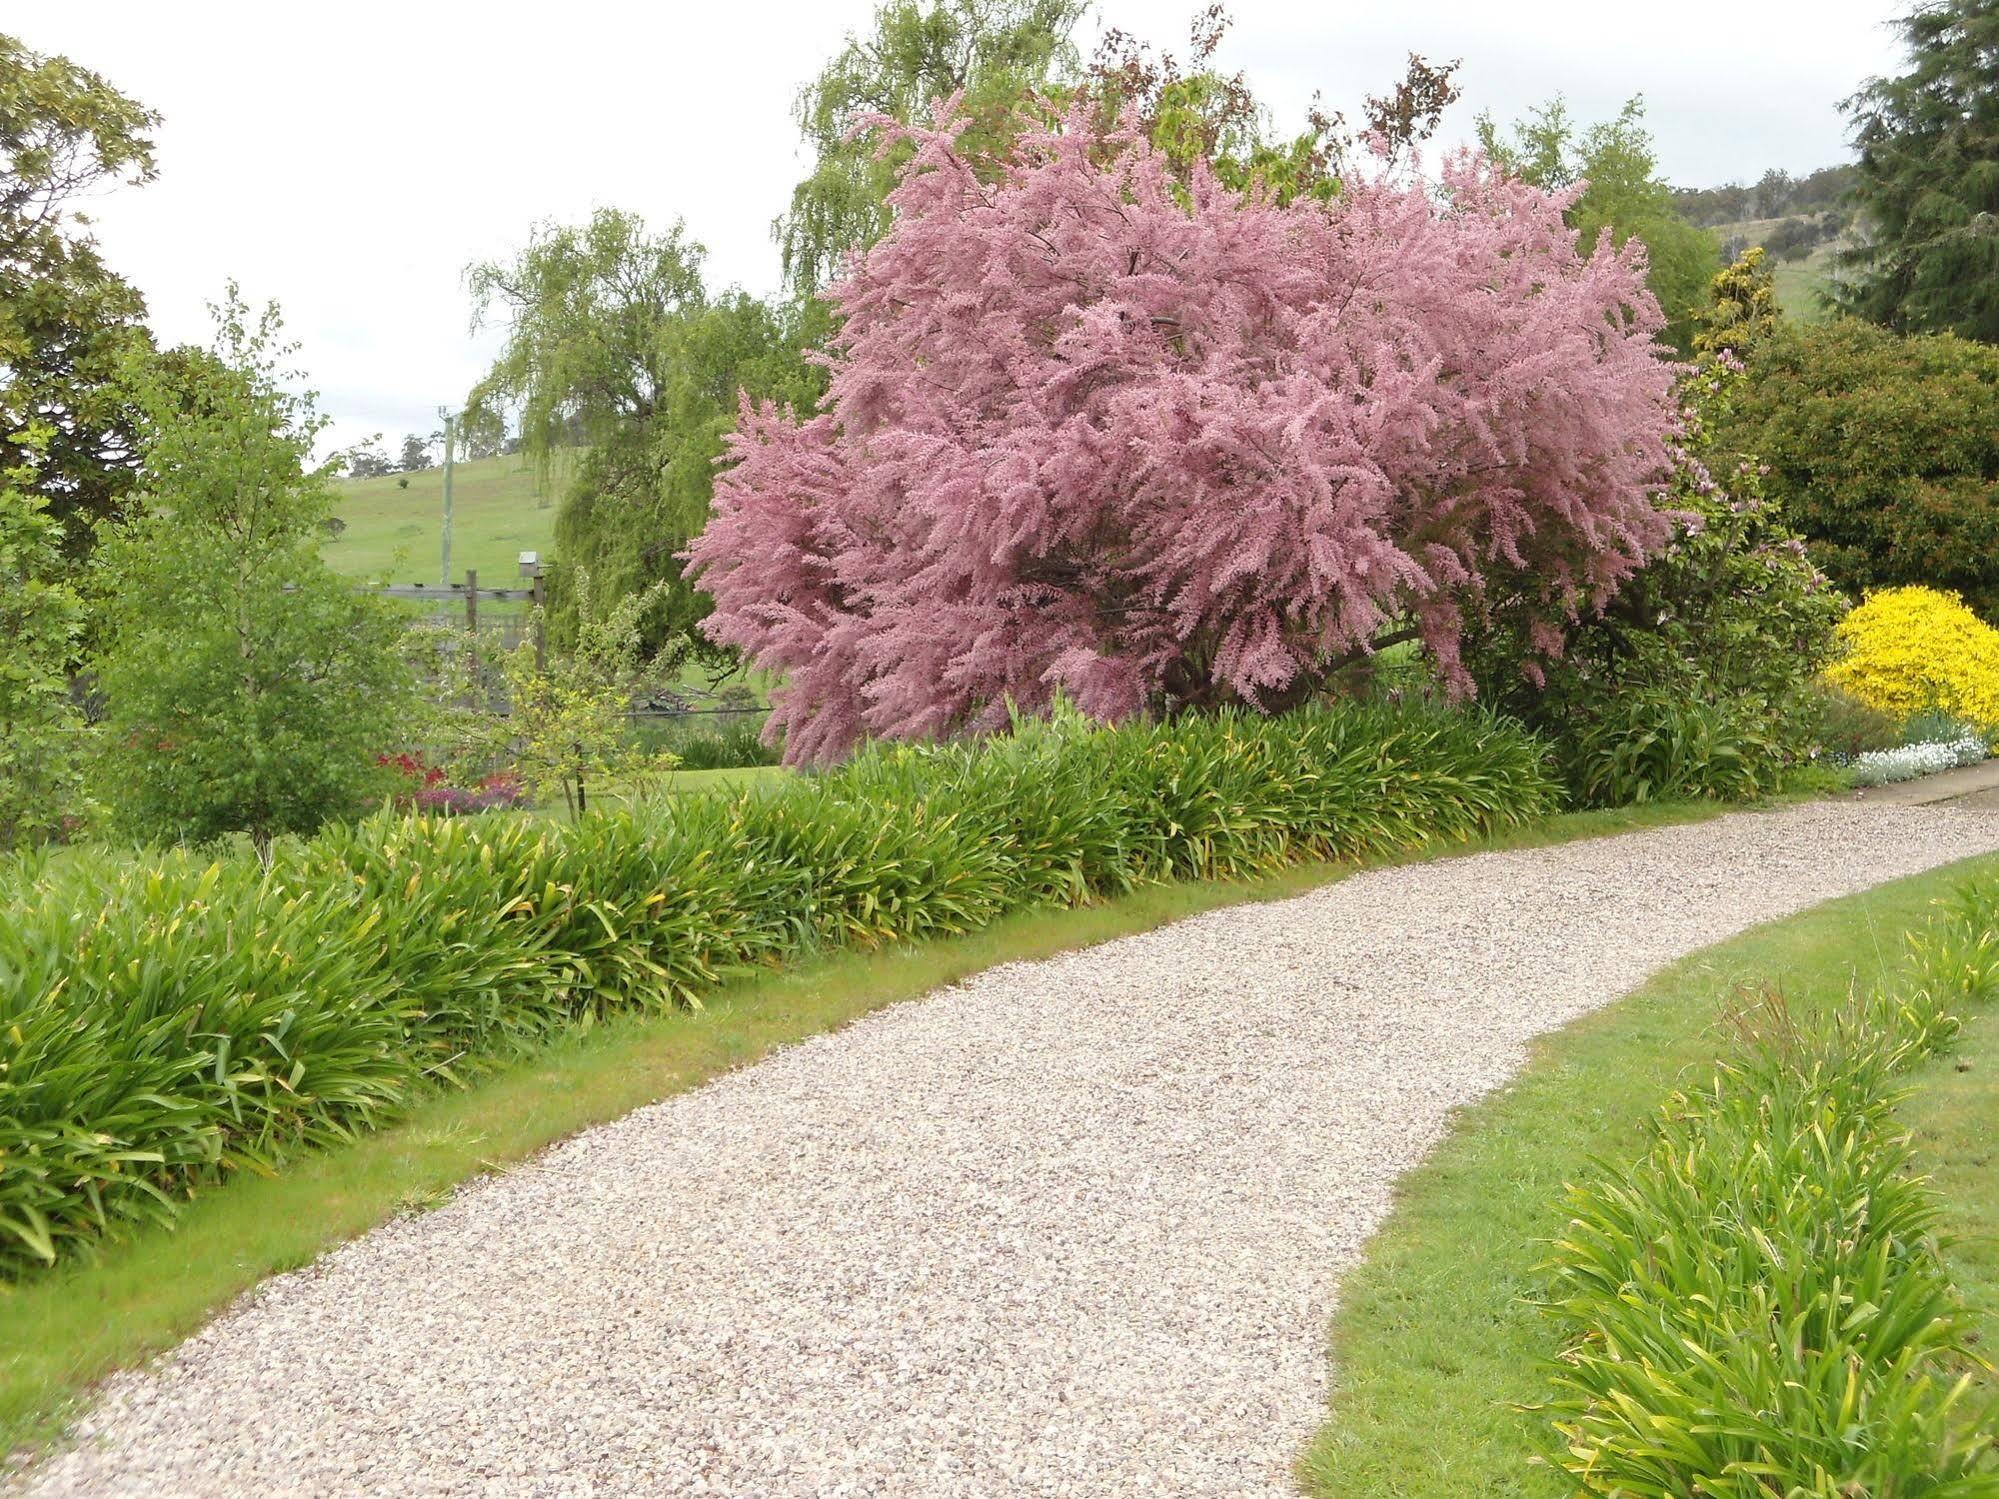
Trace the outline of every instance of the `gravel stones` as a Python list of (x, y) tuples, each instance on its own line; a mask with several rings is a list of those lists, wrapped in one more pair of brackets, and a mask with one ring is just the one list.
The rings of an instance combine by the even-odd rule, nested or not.
[(1443, 1133), (1450, 1111), (1507, 1080), (1530, 1039), (1628, 991), (1661, 965), (1754, 924), (1999, 845), (1999, 816), (1960, 809), (1822, 803), (1592, 841), (1372, 871), (1289, 901), (1227, 909), (1069, 955), (997, 968), (923, 1001), (899, 1005), (570, 1141), (261, 1287), (156, 1367), (108, 1381), (71, 1447), (20, 1480), (31, 1495), (197, 1495), (1278, 1496), (1324, 1409), (1324, 1335), (1339, 1281), (1387, 1210), (1394, 1182)]

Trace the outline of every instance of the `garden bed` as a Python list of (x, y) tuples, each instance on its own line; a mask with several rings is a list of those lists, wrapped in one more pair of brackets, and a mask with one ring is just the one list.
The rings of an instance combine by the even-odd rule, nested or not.
[(872, 751), (833, 773), (725, 795), (679, 797), (562, 826), (516, 818), (381, 818), (255, 857), (89, 855), (31, 867), (6, 893), (15, 917), (0, 934), (0, 963), (14, 979), (0, 997), (0, 1271), (19, 1276), (137, 1224), (168, 1224), (196, 1191), (239, 1170), (275, 1171), (309, 1148), (348, 1140), (399, 1116), (427, 1086), (465, 1082), (497, 1061), (614, 1012), (697, 1005), (729, 977), (824, 947), (867, 946), (976, 931), (1012, 911), (1092, 901), (1164, 880), (1256, 877), (1299, 862), (1375, 857), (1524, 824), (1553, 811), (1557, 799), (1538, 741), (1502, 719), (1440, 710), (1345, 707), (1270, 719), (1241, 716), (1096, 729), (1068, 716), (983, 745)]

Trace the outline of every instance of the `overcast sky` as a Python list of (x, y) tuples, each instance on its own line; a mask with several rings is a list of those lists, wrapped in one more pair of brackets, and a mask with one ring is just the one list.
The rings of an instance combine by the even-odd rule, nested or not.
[[(802, 169), (789, 107), (799, 86), (873, 12), (874, 0), (776, 0), (440, 4), (430, 0), (311, 7), (154, 0), (79, 0), (3, 22), (34, 50), (64, 53), (162, 114), (158, 180), (92, 204), (107, 259), (142, 288), (165, 341), (207, 340), (205, 305), (233, 275), (253, 302), (277, 298), (340, 442), (434, 428), (439, 403), (457, 404), (490, 357), (494, 335), (472, 336), (462, 276), (468, 261), (511, 253), (536, 219), (579, 220), (600, 204), (632, 209), (663, 225), (679, 215), (710, 251), (710, 282), (774, 290), (779, 262), (768, 231)], [(1691, 186), (1754, 178), (1771, 166), (1799, 174), (1848, 156), (1838, 100), (1899, 60), (1886, 25), (1894, 0), (1512, 0), (1237, 0), (1223, 67), (1243, 67), (1282, 125), (1296, 124), (1315, 89), (1347, 113), (1400, 74), (1407, 51), (1463, 60), (1464, 101), (1445, 122), (1444, 141), (1464, 139), (1479, 108), (1509, 120), (1559, 91), (1586, 122), (1642, 91), (1667, 178)], [(1094, 20), (1182, 50), (1188, 18), (1203, 0), (1103, 0)]]

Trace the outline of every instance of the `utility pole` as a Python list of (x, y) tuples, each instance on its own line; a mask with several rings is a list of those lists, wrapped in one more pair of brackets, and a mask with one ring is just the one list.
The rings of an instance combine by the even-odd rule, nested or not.
[(440, 586), (450, 588), (452, 580), (453, 484), (453, 453), (456, 417), (441, 405), (438, 410), (443, 423), (443, 504)]
[(546, 676), (546, 639), (545, 616), (546, 593), (542, 566), (537, 552), (524, 551), (519, 554), (519, 574), (531, 580), (531, 612), (535, 637), (536, 671), (538, 676)]

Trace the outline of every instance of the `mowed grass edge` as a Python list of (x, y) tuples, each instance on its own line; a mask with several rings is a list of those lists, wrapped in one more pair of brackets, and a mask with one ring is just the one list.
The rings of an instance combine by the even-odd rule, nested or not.
[(523, 1159), (584, 1128), (611, 1120), (886, 1005), (925, 994), (1001, 963), (1028, 960), (1109, 940), (1224, 906), (1301, 894), (1367, 867), (1503, 848), (1524, 848), (1704, 819), (1732, 809), (1708, 804), (1671, 804), (1619, 811), (1565, 814), (1474, 842), (1434, 844), (1392, 861), (1301, 865), (1257, 881), (1161, 884), (1094, 905), (1021, 912), (966, 936), (867, 952), (836, 952), (724, 987), (696, 1011), (619, 1016), (586, 1032), (568, 1034), (461, 1091), (439, 1091), (398, 1125), (339, 1148), (305, 1155), (274, 1177), (243, 1175), (203, 1193), (185, 1209), (174, 1232), (151, 1230), (103, 1247), (95, 1259), (0, 1288), (0, 1453), (35, 1447), (58, 1435), (93, 1382), (171, 1347), (265, 1277), (295, 1269), (398, 1213), (436, 1206), (460, 1183)]
[[(1744, 987), (1775, 982), (1800, 1016), (1819, 1013), (1859, 985), (1878, 983), (1902, 961), (1905, 935), (1970, 874), (1999, 872), (1999, 856), (1982, 856), (1822, 905), (1756, 929), (1679, 961), (1629, 996), (1535, 1043), (1529, 1064), (1510, 1086), (1459, 1112), (1450, 1133), (1423, 1164), (1400, 1181), (1394, 1211), (1369, 1245), (1364, 1263), (1345, 1277), (1330, 1338), (1331, 1402), (1328, 1420), (1299, 1461), (1302, 1489), (1316, 1499), (1363, 1494), (1391, 1499), (1442, 1499), (1471, 1494), (1507, 1499), (1557, 1499), (1574, 1491), (1561, 1476), (1532, 1461), (1547, 1429), (1543, 1418), (1514, 1408), (1547, 1397), (1546, 1361), (1558, 1352), (1557, 1329), (1533, 1307), (1550, 1241), (1564, 1228), (1563, 1185), (1590, 1173), (1593, 1158), (1619, 1163), (1637, 1159), (1648, 1142), (1643, 1128), (1686, 1069), (1704, 1067), (1723, 1049), (1716, 1028), (1724, 1002)], [(1983, 1312), (1983, 1342), (1999, 1349), (1999, 1147), (1990, 1125), (1999, 1115), (1999, 1016), (1974, 1018), (1957, 1052), (1926, 1065), (1911, 1080), (1917, 1094), (1903, 1110), (1949, 1203), (1950, 1262), (1961, 1287)]]

